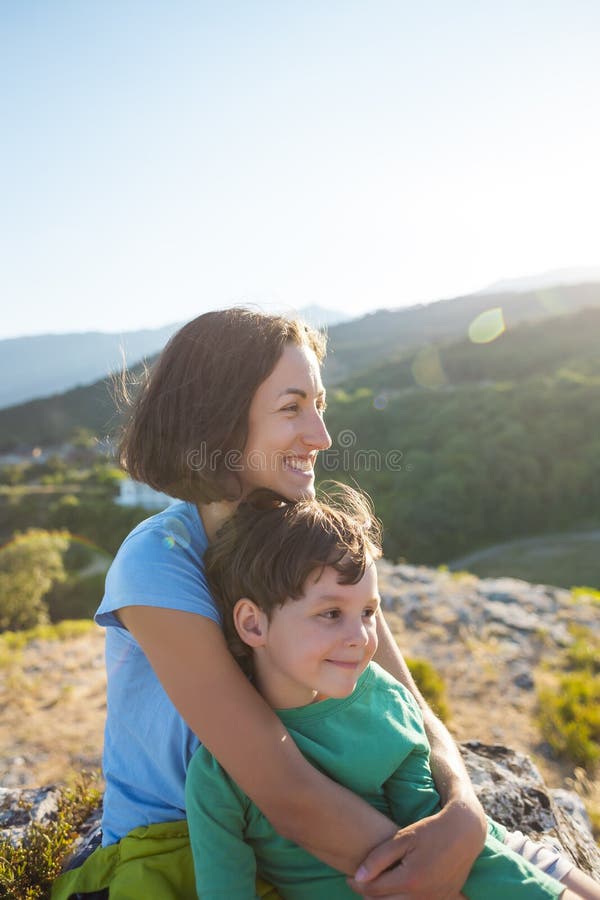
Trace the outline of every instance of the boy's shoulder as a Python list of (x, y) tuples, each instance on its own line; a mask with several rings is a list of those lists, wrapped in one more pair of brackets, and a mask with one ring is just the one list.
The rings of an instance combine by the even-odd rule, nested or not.
[(401, 683), (382, 667), (378, 663), (371, 661), (368, 667), (369, 677), (369, 685), (371, 690), (406, 704), (417, 712), (422, 718), (420, 708), (415, 698), (408, 688)]

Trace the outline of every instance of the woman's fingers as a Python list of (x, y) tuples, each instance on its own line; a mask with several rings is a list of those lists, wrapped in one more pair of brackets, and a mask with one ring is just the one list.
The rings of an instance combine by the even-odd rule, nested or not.
[(352, 890), (366, 898), (401, 898), (405, 900), (457, 900), (469, 872), (473, 857), (468, 852), (465, 860), (465, 836), (449, 836), (446, 827), (449, 823), (439, 814), (428, 819), (424, 819), (399, 831), (391, 838), (372, 850), (355, 875), (348, 883)]
[[(379, 888), (380, 882), (385, 887), (397, 885), (403, 880), (400, 870), (405, 859), (415, 848), (417, 836), (411, 828), (399, 831), (391, 838), (378, 846), (371, 851), (357, 871), (355, 877), (348, 880), (354, 890), (360, 888), (359, 892), (364, 895), (385, 896), (380, 892), (373, 892), (375, 878)], [(405, 891), (413, 886), (405, 883), (402, 887)], [(393, 867), (393, 871), (385, 872)]]

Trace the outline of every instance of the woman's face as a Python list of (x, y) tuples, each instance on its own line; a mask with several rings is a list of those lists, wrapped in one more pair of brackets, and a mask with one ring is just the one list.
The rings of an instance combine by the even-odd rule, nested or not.
[(319, 363), (313, 351), (308, 347), (288, 344), (272, 372), (256, 391), (250, 405), (248, 435), (243, 457), (243, 470), (240, 476), (244, 495), (257, 488), (270, 488), (291, 501), (314, 496), (314, 465), (318, 451), (330, 447), (331, 440), (324, 424), (325, 393), (321, 380)]

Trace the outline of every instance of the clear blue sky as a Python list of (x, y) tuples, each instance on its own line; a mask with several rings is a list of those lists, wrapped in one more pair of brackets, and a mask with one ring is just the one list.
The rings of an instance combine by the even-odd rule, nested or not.
[(600, 154), (600, 4), (595, 0), (470, 0), (362, 0), (196, 0), (4, 0), (0, 6), (0, 337), (49, 331), (123, 330), (187, 319), (210, 307), (244, 301), (299, 306), (314, 303), (356, 312), (374, 307), (402, 305), (476, 290), (496, 280), (567, 266), (599, 264)]

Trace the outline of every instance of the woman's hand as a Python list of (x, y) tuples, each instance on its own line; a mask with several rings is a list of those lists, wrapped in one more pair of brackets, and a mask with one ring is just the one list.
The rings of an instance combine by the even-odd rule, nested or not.
[(466, 806), (450, 803), (437, 814), (398, 831), (394, 836), (371, 851), (357, 872), (357, 877), (347, 880), (353, 890), (367, 898), (401, 898), (405, 900), (456, 900), (468, 876), (474, 860), (482, 849), (483, 841), (479, 817)]

